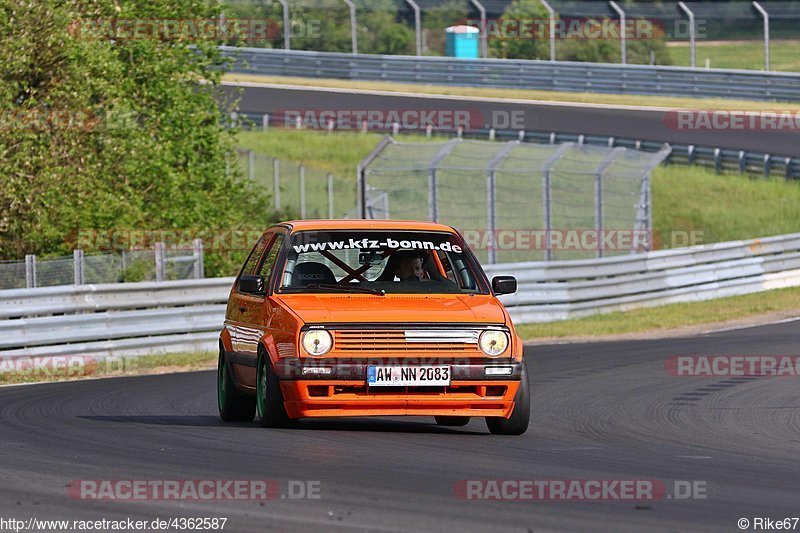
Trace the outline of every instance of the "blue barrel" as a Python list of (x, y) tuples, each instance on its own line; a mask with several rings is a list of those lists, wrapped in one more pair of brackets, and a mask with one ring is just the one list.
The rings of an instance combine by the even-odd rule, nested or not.
[(446, 27), (446, 55), (450, 57), (475, 59), (479, 57), (479, 50), (480, 32), (478, 28), (471, 26), (463, 25)]

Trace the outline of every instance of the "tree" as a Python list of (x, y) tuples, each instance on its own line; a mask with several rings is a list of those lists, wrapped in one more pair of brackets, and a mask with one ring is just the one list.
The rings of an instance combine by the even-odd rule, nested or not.
[[(19, 258), (26, 253), (65, 254), (73, 247), (76, 233), (116, 229), (227, 228), (265, 226), (271, 219), (265, 194), (240, 186), (240, 172), (234, 153), (235, 132), (224, 119), (234, 102), (220, 97), (221, 57), (216, 47), (218, 34), (204, 35), (191, 21), (218, 21), (219, 7), (210, 0), (184, 0), (177, 2), (94, 0), (0, 0), (0, 167), (0, 258)], [(211, 255), (206, 263), (211, 274), (231, 272), (239, 257)], [(182, 25), (179, 32), (167, 32), (165, 24)]]
[(539, 0), (515, 0), (506, 9), (500, 21), (491, 21), (487, 30), (491, 57), (514, 59), (540, 59), (549, 58), (549, 49), (548, 38), (549, 26), (548, 22), (549, 14)]

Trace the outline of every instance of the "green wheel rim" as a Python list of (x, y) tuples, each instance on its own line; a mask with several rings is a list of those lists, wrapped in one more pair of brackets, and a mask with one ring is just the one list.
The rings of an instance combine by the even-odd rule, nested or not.
[(263, 418), (265, 410), (266, 380), (265, 364), (262, 360), (258, 366), (257, 377), (257, 408), (259, 417)]
[(224, 360), (222, 354), (220, 354), (219, 362), (218, 367), (218, 400), (219, 408), (222, 409), (225, 403), (225, 393), (226, 395), (225, 386), (225, 367)]

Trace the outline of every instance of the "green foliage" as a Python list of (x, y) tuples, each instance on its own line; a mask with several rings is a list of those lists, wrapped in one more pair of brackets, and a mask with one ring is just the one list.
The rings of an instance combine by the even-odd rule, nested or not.
[[(350, 12), (345, 3), (337, 0), (325, 2), (292, 2), (290, 6), (291, 48), (298, 50), (311, 50), (333, 52), (352, 52)], [(414, 32), (409, 26), (396, 20), (396, 7), (391, 0), (372, 0), (367, 4), (356, 2), (357, 12), (357, 35), (359, 52), (373, 54), (408, 54), (414, 50)], [(230, 17), (245, 19), (266, 17), (270, 22), (267, 40), (250, 40), (246, 46), (276, 48), (284, 48), (283, 25), (283, 10), (279, 2), (237, 1), (226, 2), (226, 11)]]
[(506, 34), (501, 28), (488, 28), (490, 54), (492, 57), (512, 59), (549, 59), (549, 43), (546, 35), (540, 35), (535, 26), (531, 29), (529, 39), (526, 35), (525, 26), (530, 26), (534, 20), (538, 23), (549, 19), (549, 14), (539, 0), (516, 0), (506, 8), (502, 18), (502, 23), (507, 24), (513, 21), (511, 27), (519, 29)]
[[(185, 0), (177, 2), (58, 0), (0, 0), (0, 141), (0, 258), (18, 258), (26, 253), (65, 255), (73, 246), (75, 233), (111, 229), (188, 229), (266, 226), (270, 220), (266, 196), (239, 186), (240, 171), (234, 153), (235, 132), (221, 120), (219, 90), (221, 60), (215, 42), (187, 35), (111, 39), (108, 25), (92, 30), (91, 21), (217, 19), (220, 7), (211, 0)], [(231, 273), (238, 258), (210, 255), (205, 264), (210, 275)], [(233, 103), (221, 106), (226, 114)]]

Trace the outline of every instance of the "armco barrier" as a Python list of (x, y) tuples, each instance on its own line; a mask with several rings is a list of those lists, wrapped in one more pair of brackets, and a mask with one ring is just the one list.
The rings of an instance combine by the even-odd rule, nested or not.
[(182, 351), (216, 350), (217, 340), (222, 327), (226, 303), (234, 278), (212, 278), (199, 280), (68, 286), (0, 291), (0, 357), (59, 355), (117, 355), (121, 356)]
[[(780, 236), (589, 260), (497, 264), (484, 267), (489, 275), (515, 275), (519, 283), (517, 294), (501, 296), (516, 323), (542, 322), (669, 303), (695, 301), (800, 285), (800, 234)], [(0, 357), (51, 355), (134, 355), (157, 352), (196, 350), (215, 350), (232, 278), (58, 287), (0, 291)]]
[(223, 54), (233, 60), (229, 70), (234, 72), (271, 75), (450, 85), (600, 93), (707, 97), (763, 100), (800, 101), (800, 74), (722, 69), (704, 69), (663, 66), (609, 64), (582, 62), (555, 62), (540, 60), (480, 59), (474, 60), (432, 57), (373, 55), (252, 48), (221, 47)]
[(668, 303), (695, 301), (727, 296), (746, 294), (781, 287), (800, 286), (800, 233), (761, 239), (730, 242), (601, 259), (489, 265), (485, 268), (488, 275), (513, 275), (518, 278), (519, 289), (516, 294), (500, 297), (517, 323), (543, 322), (585, 316), (598, 313), (625, 310)]

